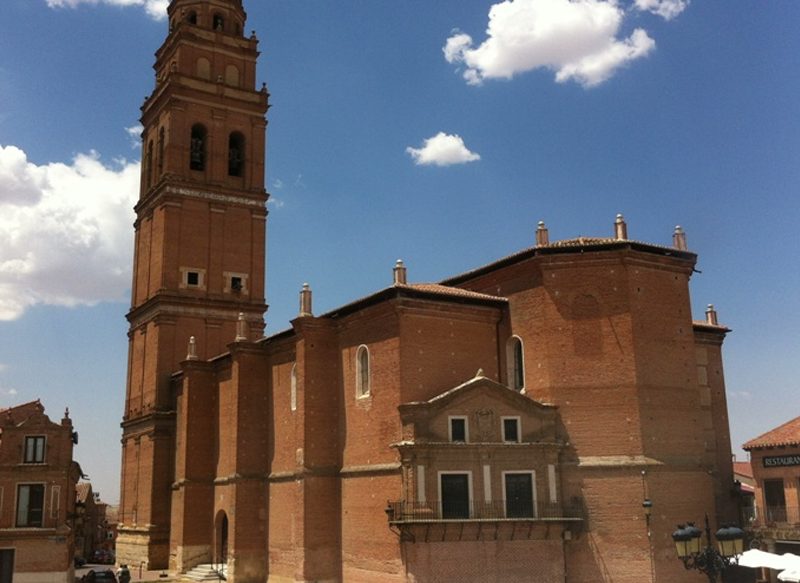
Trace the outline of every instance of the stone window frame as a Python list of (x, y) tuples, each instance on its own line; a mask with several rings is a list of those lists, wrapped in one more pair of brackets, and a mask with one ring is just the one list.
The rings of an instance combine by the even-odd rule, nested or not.
[[(469, 417), (466, 415), (448, 415), (448, 441), (452, 443), (470, 443), (469, 434)], [(453, 420), (464, 420), (464, 440), (454, 441), (453, 436)]]
[[(237, 294), (246, 295), (249, 293), (248, 284), (249, 274), (241, 272), (235, 272), (225, 271), (223, 274), (223, 292), (229, 294), (235, 293)], [(234, 289), (233, 284), (233, 278), (239, 278), (241, 288), (238, 289)]]
[[(46, 464), (47, 435), (36, 434), (38, 435), (27, 435), (24, 437), (23, 456), (23, 464)], [(33, 444), (33, 449), (32, 456), (29, 457), (29, 444)], [(41, 449), (36, 444), (41, 443)]]
[[(357, 348), (355, 362), (356, 367), (355, 386), (356, 399), (363, 399), (368, 398), (372, 395), (371, 376), (371, 357), (369, 349), (367, 345), (363, 344)], [(363, 359), (366, 354), (366, 360)]]
[[(501, 435), (503, 443), (521, 443), (522, 438), (521, 423), (521, 416), (501, 416)], [(512, 440), (506, 437), (506, 427), (505, 422), (508, 420), (516, 420), (516, 430), (517, 434), (516, 439)]]
[[(206, 290), (206, 270), (201, 268), (182, 266), (179, 268), (181, 276), (179, 287), (181, 289), (191, 289)], [(198, 282), (196, 285), (190, 284), (188, 280), (190, 273), (196, 273), (198, 276)]]
[(506, 352), (508, 373), (508, 386), (513, 389), (521, 393), (525, 393), (525, 372), (524, 343), (520, 336), (516, 335), (512, 335), (508, 340), (506, 346)]
[(61, 485), (52, 485), (50, 489), (50, 519), (57, 519), (60, 510), (61, 494)]
[(501, 472), (502, 480), (502, 492), (504, 504), (503, 507), (504, 514), (507, 519), (508, 507), (506, 480), (507, 475), (512, 474), (529, 474), (531, 477), (532, 503), (533, 514), (532, 518), (538, 518), (538, 509), (537, 505), (538, 499), (538, 495), (536, 481), (536, 469), (515, 469), (513, 470), (504, 470)]
[[(15, 513), (14, 522), (15, 528), (44, 528), (45, 520), (45, 503), (47, 491), (46, 482), (18, 482), (16, 485), (16, 498), (14, 506)], [(42, 488), (42, 503), (41, 514), (39, 520), (39, 524), (20, 524), (20, 513), (21, 489), (27, 487), (35, 487), (38, 486)], [(26, 523), (30, 515), (30, 506), (28, 506), (27, 514)], [(30, 499), (30, 494), (28, 496)]]

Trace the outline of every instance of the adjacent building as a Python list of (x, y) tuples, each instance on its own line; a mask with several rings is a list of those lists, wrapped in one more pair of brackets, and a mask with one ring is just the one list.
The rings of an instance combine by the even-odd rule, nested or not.
[(224, 571), (233, 583), (302, 581), (411, 582), (512, 580), (545, 583), (695, 581), (674, 555), (671, 531), (685, 520), (734, 521), (736, 510), (721, 349), (727, 331), (710, 306), (703, 321), (693, 322), (688, 288), (697, 260), (679, 226), (665, 246), (631, 239), (622, 215), (611, 225), (611, 236), (552, 241), (543, 222), (531, 235), (531, 247), (438, 283), (413, 283), (402, 261), (388, 269), (386, 288), (324, 314), (315, 315), (311, 287), (300, 289), (300, 309), (289, 330), (263, 338), (266, 218), (264, 174), (267, 89), (256, 85), (257, 37), (243, 35), (246, 15), (240, 0), (171, 0), (168, 37), (155, 56), (155, 88), (142, 107), (144, 160), (137, 215), (129, 341), (129, 364), (122, 439), (122, 479), (117, 562), (183, 573), (201, 565)]
[(52, 422), (46, 414), (43, 406), (39, 400), (0, 411), (0, 583), (28, 583), (73, 583), (74, 528), (77, 515), (75, 508), (75, 487), (82, 472), (72, 456), (76, 435), (67, 411), (59, 423)]
[(775, 553), (791, 553), (800, 555), (800, 495), (798, 477), (800, 473), (800, 416), (745, 443), (742, 447), (750, 453), (753, 476), (755, 483), (755, 515), (751, 523), (752, 533), (755, 539), (763, 549)]

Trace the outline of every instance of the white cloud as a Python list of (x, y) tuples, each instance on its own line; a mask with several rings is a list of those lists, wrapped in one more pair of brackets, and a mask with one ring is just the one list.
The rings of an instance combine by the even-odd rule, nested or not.
[[(655, 43), (643, 29), (636, 28), (628, 38), (617, 38), (626, 14), (615, 0), (505, 0), (492, 6), (489, 11), (488, 38), (477, 47), (468, 33), (456, 32), (446, 41), (443, 52), (447, 62), (464, 66), (463, 76), (469, 84), (478, 85), (488, 79), (510, 79), (516, 74), (540, 68), (555, 70), (557, 82), (574, 80), (587, 87), (598, 85), (609, 78), (621, 67), (634, 60), (643, 57), (653, 50)], [(673, 4), (682, 0), (662, 0)]]
[(425, 140), (421, 148), (406, 147), (406, 152), (411, 155), (416, 165), (427, 165), (446, 166), (465, 163), (480, 160), (480, 155), (472, 152), (466, 147), (462, 138), (458, 135), (450, 135), (440, 131), (438, 134)]
[[(134, 216), (132, 209), (138, 196), (139, 164), (119, 161), (116, 168), (105, 166), (95, 152), (77, 155), (70, 165), (55, 163), (39, 166), (28, 162), (25, 153), (16, 147), (0, 145), (0, 320), (17, 319), (29, 307), (38, 304), (63, 306), (90, 305), (101, 301), (124, 299), (129, 288)], [(19, 184), (28, 185), (20, 196)]]
[(130, 127), (125, 128), (125, 131), (128, 135), (131, 141), (131, 145), (132, 149), (141, 148), (141, 136), (144, 129), (141, 124), (137, 124)]
[(75, 8), (81, 4), (89, 4), (91, 5), (104, 4), (123, 7), (134, 6), (139, 6), (143, 7), (149, 16), (157, 20), (161, 20), (166, 19), (169, 0), (46, 0), (48, 6), (52, 8)]
[(670, 20), (676, 17), (688, 7), (690, 0), (635, 0), (635, 4), (636, 8), (642, 11), (647, 11), (660, 16), (666, 20)]

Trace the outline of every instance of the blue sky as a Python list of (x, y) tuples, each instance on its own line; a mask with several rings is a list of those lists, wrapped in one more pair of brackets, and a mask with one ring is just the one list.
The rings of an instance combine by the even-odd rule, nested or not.
[[(552, 238), (611, 235), (615, 213), (625, 213), (631, 238), (668, 244), (675, 224), (682, 225), (700, 261), (691, 285), (696, 319), (711, 302), (732, 331), (724, 347), (733, 443), (738, 444), (800, 414), (798, 349), (800, 342), (798, 243), (800, 167), (800, 4), (792, 0), (720, 2), (661, 0), (365, 1), (245, 0), (249, 21), (262, 43), (258, 82), (267, 81), (274, 105), (269, 113), (267, 169), (271, 201), (268, 228), (268, 334), (285, 329), (297, 310), (297, 293), (305, 280), (311, 284), (318, 314), (390, 284), (393, 261), (402, 257), (414, 282), (441, 280), (533, 244), (536, 222), (546, 220)], [(153, 86), (152, 57), (166, 34), (162, 0), (4, 0), (0, 25), (0, 407), (40, 398), (54, 419), (68, 406), (81, 437), (76, 456), (106, 501), (118, 501), (120, 421), (124, 395), (133, 213), (140, 152), (128, 129), (137, 125), (140, 105)]]

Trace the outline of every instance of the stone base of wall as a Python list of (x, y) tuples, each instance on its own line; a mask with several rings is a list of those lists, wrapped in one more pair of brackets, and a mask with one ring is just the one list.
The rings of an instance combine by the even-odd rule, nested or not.
[(74, 578), (74, 574), (68, 571), (64, 572), (15, 572), (13, 575), (13, 579), (14, 583), (73, 583)]
[(207, 564), (212, 562), (212, 554), (210, 545), (200, 545), (186, 546), (178, 545), (170, 556), (170, 571), (184, 573), (201, 564)]
[(146, 530), (126, 529), (121, 529), (116, 542), (116, 564), (126, 564), (132, 569), (141, 567), (146, 570), (160, 570), (168, 568), (169, 558), (169, 542), (156, 540), (155, 536)]

